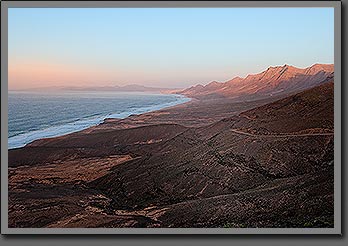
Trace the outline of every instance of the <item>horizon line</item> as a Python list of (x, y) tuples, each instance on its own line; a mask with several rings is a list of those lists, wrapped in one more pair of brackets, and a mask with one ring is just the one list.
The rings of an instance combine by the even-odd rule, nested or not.
[(270, 68), (274, 68), (288, 66), (293, 67), (299, 69), (306, 69), (312, 67), (316, 65), (334, 65), (334, 63), (324, 63), (316, 62), (309, 66), (302, 67), (287, 63), (283, 63), (283, 65), (269, 65), (268, 67), (258, 71), (259, 72), (251, 72), (244, 76), (243, 77), (238, 75), (222, 81), (212, 80), (208, 82), (204, 83), (198, 83), (189, 85), (191, 86), (183, 87), (160, 87), (148, 85), (144, 85), (137, 83), (132, 83), (121, 85), (109, 85), (91, 86), (85, 85), (87, 86), (80, 86), (82, 85), (74, 86), (63, 86), (65, 85), (50, 86), (36, 87), (17, 89), (8, 89), (8, 91), (26, 91), (44, 89), (52, 89), (57, 88), (55, 89), (74, 88), (80, 88), (84, 89), (93, 88), (101, 88), (105, 87), (110, 88), (117, 88), (115, 87), (123, 88), (129, 86), (140, 86), (148, 89), (149, 88), (153, 89), (166, 90), (178, 90), (187, 88), (200, 85), (204, 86), (209, 84), (213, 82), (222, 83), (224, 83), (230, 80), (232, 80), (236, 78), (244, 79), (250, 75), (255, 75), (263, 72)]

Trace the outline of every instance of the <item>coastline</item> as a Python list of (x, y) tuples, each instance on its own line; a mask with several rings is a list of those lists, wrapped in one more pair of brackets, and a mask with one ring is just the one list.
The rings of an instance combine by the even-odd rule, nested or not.
[[(40, 129), (28, 132), (13, 136), (8, 138), (8, 150), (13, 149), (24, 147), (33, 142), (44, 139), (48, 139), (68, 135), (74, 133), (80, 132), (99, 125), (110, 119), (124, 119), (130, 116), (135, 115), (139, 115), (169, 108), (175, 107), (192, 101), (193, 99), (180, 94), (173, 94), (176, 98), (180, 97), (182, 101), (178, 100), (168, 103), (160, 104), (153, 106), (147, 107), (143, 107), (139, 109), (140, 113), (136, 113), (131, 111), (125, 111), (121, 113), (111, 113), (105, 116), (92, 118), (85, 118), (78, 121), (72, 122), (62, 125), (51, 126), (43, 129)], [(43, 137), (35, 137), (40, 134)], [(80, 127), (75, 125), (82, 125)], [(63, 131), (62, 128), (66, 128)], [(159, 94), (166, 95), (161, 93)]]

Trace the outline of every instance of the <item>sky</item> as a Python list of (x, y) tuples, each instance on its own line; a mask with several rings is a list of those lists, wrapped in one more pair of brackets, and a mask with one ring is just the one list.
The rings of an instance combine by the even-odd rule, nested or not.
[(289, 64), (298, 67), (307, 67), (317, 63), (334, 63), (334, 8), (329, 8), (9, 8), (8, 42), (9, 90), (16, 90), (56, 86), (105, 86), (135, 84), (158, 87), (182, 88), (197, 84), (206, 84), (212, 81), (225, 81), (237, 76), (244, 77), (249, 74), (261, 72), (270, 66)]

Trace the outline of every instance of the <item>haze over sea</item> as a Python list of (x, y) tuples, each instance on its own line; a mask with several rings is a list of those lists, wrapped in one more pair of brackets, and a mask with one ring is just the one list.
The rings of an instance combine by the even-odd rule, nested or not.
[(139, 114), (156, 110), (186, 102), (191, 99), (179, 95), (147, 93), (137, 92), (79, 92), (74, 91), (64, 92), (39, 92), (17, 91), (10, 91), (8, 101), (8, 149), (22, 147), (31, 142), (38, 139), (58, 136), (82, 130), (95, 125), (102, 123), (105, 118), (125, 118), (133, 114)]

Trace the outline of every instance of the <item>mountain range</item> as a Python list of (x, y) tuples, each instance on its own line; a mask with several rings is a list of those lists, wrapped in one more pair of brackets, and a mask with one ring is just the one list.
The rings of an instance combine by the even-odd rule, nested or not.
[(185, 89), (177, 88), (169, 88), (151, 87), (135, 84), (131, 84), (123, 86), (113, 85), (115, 86), (60, 86), (40, 88), (35, 88), (30, 90), (79, 91), (104, 91), (127, 92), (156, 92), (166, 94), (179, 94), (198, 99), (209, 99), (224, 98), (246, 100), (254, 100), (276, 96), (287, 95), (291, 93), (298, 92), (311, 88), (329, 81), (333, 80), (334, 74), (334, 64), (315, 64), (306, 68), (299, 68), (285, 64), (286, 65), (270, 67), (266, 70), (260, 73), (247, 75), (245, 78), (237, 77), (225, 82), (212, 81), (206, 85), (199, 84)]
[(235, 98), (248, 99), (252, 97), (254, 99), (278, 95), (282, 95), (300, 91), (311, 88), (326, 82), (332, 80), (334, 76), (334, 64), (315, 64), (306, 68), (299, 68), (285, 64), (286, 65), (271, 67), (261, 73), (249, 75), (244, 78), (236, 77), (225, 82), (221, 82), (213, 81), (204, 86), (200, 84), (183, 90), (177, 91), (175, 93), (185, 95), (189, 97), (204, 99), (211, 98)]
[(31, 91), (38, 91), (36, 90), (45, 91), (105, 91), (126, 92), (158, 92), (169, 93), (173, 91), (178, 91), (178, 89), (169, 88), (151, 87), (135, 84), (131, 84), (127, 85), (121, 86), (116, 85), (112, 86), (57, 86), (32, 88)]

